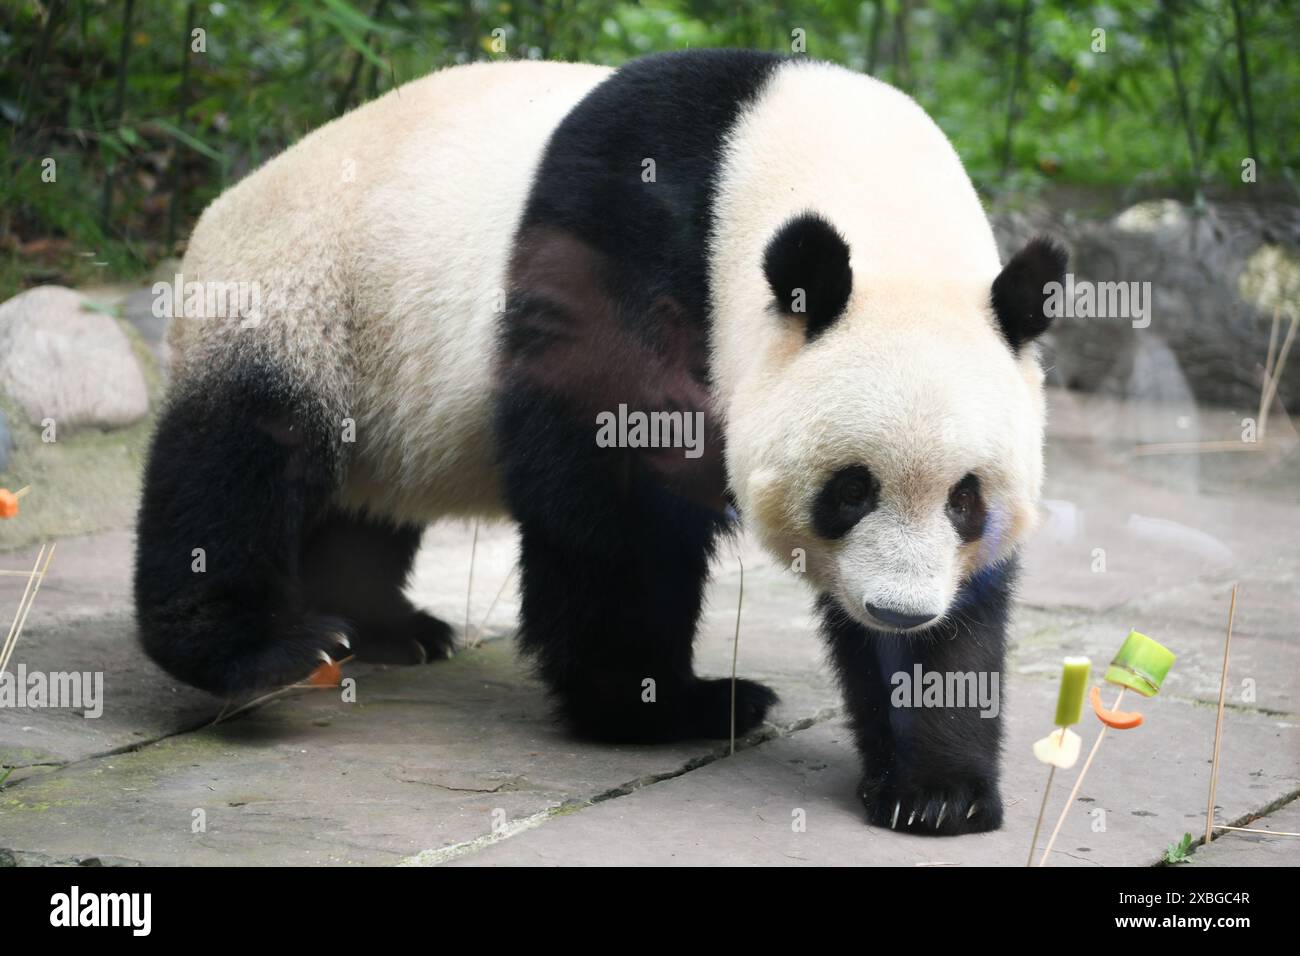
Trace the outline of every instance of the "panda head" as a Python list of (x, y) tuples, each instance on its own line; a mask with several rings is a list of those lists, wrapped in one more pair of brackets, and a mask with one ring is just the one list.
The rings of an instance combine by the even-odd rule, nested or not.
[(746, 520), (781, 560), (805, 571), (813, 585), (863, 624), (882, 631), (919, 631), (958, 611), (963, 592), (980, 571), (1006, 560), (1034, 524), (1041, 483), (1044, 410), (1041, 373), (1033, 340), (1048, 328), (1043, 286), (1064, 277), (1065, 253), (1048, 240), (1033, 240), (997, 274), (949, 274), (931, 264), (921, 276), (881, 276), (855, 281), (850, 247), (831, 223), (814, 212), (788, 219), (767, 242), (761, 265), (771, 294), (765, 318), (770, 333), (756, 341), (753, 369), (729, 405), (727, 457), (731, 483)]

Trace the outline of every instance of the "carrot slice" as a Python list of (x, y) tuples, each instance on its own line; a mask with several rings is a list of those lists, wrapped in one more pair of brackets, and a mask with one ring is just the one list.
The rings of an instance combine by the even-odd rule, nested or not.
[(307, 679), (306, 683), (311, 686), (318, 687), (332, 687), (341, 685), (342, 674), (340, 661), (330, 661), (322, 664), (312, 672)]
[(1140, 713), (1105, 709), (1101, 701), (1100, 686), (1093, 685), (1089, 695), (1090, 702), (1096, 716), (1108, 727), (1122, 730), (1135, 728), (1143, 723), (1144, 716)]

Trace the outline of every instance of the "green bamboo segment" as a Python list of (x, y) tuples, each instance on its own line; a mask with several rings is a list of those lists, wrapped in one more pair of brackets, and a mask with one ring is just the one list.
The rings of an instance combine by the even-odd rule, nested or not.
[(1064, 659), (1064, 664), (1054, 724), (1059, 727), (1067, 727), (1077, 723), (1081, 718), (1084, 700), (1091, 673), (1091, 662), (1088, 657), (1072, 656)]
[(1175, 659), (1175, 655), (1156, 641), (1136, 631), (1131, 631), (1105, 674), (1105, 681), (1132, 689), (1146, 697), (1155, 696)]

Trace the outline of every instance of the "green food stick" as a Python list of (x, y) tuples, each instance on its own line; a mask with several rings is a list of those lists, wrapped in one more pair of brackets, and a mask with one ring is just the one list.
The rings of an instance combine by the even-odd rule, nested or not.
[(1172, 652), (1154, 640), (1136, 631), (1131, 631), (1105, 674), (1105, 680), (1134, 690), (1146, 697), (1154, 696), (1176, 658)]
[(1087, 657), (1073, 656), (1065, 658), (1055, 718), (1055, 724), (1059, 727), (1067, 727), (1080, 722), (1085, 695), (1091, 672), (1091, 660)]

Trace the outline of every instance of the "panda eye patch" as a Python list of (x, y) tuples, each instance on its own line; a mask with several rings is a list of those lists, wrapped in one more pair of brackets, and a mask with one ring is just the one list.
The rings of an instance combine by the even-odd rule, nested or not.
[(838, 539), (844, 535), (876, 507), (880, 487), (869, 469), (859, 464), (839, 469), (825, 482), (814, 503), (812, 513), (813, 527), (819, 536), (829, 539)]
[(946, 511), (949, 519), (961, 540), (968, 543), (977, 540), (982, 536), (986, 519), (986, 510), (978, 477), (972, 473), (967, 475), (952, 488), (949, 494)]

